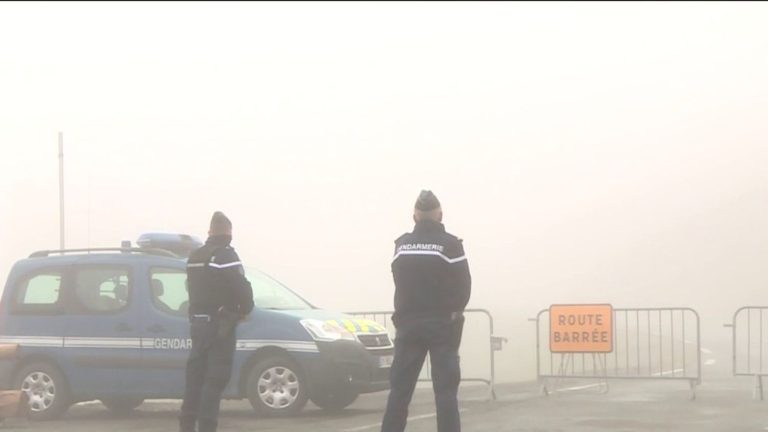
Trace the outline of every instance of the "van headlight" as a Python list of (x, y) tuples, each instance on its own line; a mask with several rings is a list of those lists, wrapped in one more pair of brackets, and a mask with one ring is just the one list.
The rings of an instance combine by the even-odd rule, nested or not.
[(316, 341), (333, 341), (342, 340), (357, 341), (354, 335), (346, 329), (335, 323), (313, 319), (306, 319), (300, 321), (301, 324)]

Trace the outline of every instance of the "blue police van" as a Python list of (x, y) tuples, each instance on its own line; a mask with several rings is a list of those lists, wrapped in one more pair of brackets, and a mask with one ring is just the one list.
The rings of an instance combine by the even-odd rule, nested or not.
[[(192, 236), (169, 234), (142, 235), (136, 248), (125, 242), (120, 248), (36, 252), (12, 266), (0, 303), (0, 344), (6, 345), (0, 363), (0, 385), (4, 389), (22, 389), (29, 397), (32, 419), (51, 419), (60, 416), (73, 404), (97, 399), (113, 411), (131, 411), (147, 399), (177, 399), (183, 396), (185, 363), (191, 344), (187, 311), (186, 255), (202, 243)], [(246, 268), (246, 275), (253, 287), (256, 309), (237, 329), (237, 344), (232, 378), (223, 396), (228, 399), (247, 399), (257, 413), (287, 415), (298, 413), (309, 400), (323, 409), (340, 410), (352, 403), (360, 393), (388, 390), (388, 376), (394, 348), (386, 328), (374, 322), (317, 308), (278, 281), (257, 270)]]

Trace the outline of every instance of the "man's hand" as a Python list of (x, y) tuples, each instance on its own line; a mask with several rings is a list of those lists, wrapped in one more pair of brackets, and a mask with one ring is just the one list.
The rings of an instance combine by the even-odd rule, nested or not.
[(220, 307), (218, 310), (218, 319), (219, 317), (218, 332), (219, 336), (222, 337), (226, 336), (233, 332), (238, 323), (242, 320), (242, 315), (235, 312), (229, 310), (224, 307)]
[(232, 311), (222, 306), (222, 307), (219, 308), (218, 312), (219, 316), (228, 319), (237, 320), (239, 323), (239, 321), (243, 321), (246, 316), (240, 313)]

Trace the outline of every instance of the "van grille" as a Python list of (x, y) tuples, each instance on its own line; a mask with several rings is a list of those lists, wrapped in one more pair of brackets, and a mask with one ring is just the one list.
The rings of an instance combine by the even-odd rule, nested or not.
[(389, 334), (360, 334), (356, 336), (360, 342), (367, 348), (388, 348), (392, 347), (392, 343), (388, 335)]

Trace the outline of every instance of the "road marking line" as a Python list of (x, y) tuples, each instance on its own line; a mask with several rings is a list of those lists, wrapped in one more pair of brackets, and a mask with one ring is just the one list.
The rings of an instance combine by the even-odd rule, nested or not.
[[(145, 399), (142, 405), (155, 404), (168, 404), (181, 403), (181, 399)], [(90, 401), (80, 402), (75, 405), (82, 406), (87, 406), (101, 404), (101, 400), (92, 400)]]
[(660, 372), (658, 373), (653, 373), (652, 376), (661, 376), (678, 373), (678, 372), (682, 372), (685, 370), (681, 369), (675, 369), (673, 370)]
[[(553, 392), (564, 392), (581, 390), (595, 387), (602, 386), (604, 383), (595, 383), (579, 386), (577, 386), (554, 390)], [(664, 371), (657, 373), (653, 373), (652, 376), (661, 376), (678, 373), (679, 372), (683, 372), (683, 369), (676, 369), (672, 370)], [(598, 379), (602, 377), (596, 376), (595, 378)]]
[(597, 387), (602, 385), (602, 383), (594, 383), (596, 384), (591, 384), (580, 386), (578, 386), (555, 390), (555, 392), (561, 392), (574, 391), (581, 390), (589, 388)]
[[(375, 428), (380, 428), (382, 424), (380, 421), (379, 423), (366, 425), (352, 428), (344, 429), (340, 432), (357, 432)], [(415, 416), (408, 417), (407, 421), (409, 422), (419, 420), (436, 417), (436, 413), (430, 413), (432, 414), (427, 414)], [(468, 411), (467, 409), (459, 409), (459, 412), (462, 413)]]

